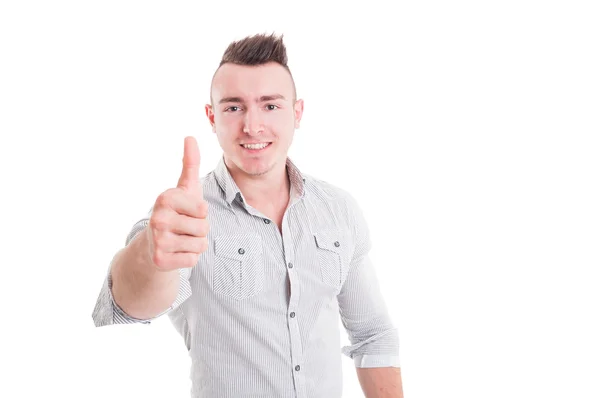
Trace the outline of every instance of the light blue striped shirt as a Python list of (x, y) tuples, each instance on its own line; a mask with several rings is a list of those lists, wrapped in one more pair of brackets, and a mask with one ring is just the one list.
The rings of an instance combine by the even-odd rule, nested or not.
[[(333, 398), (342, 396), (340, 320), (348, 335), (351, 344), (341, 348), (341, 352), (352, 359), (357, 367), (399, 367), (398, 333), (389, 317), (369, 255), (371, 245), (368, 228), (359, 206), (349, 193), (328, 183), (301, 173), (288, 157), (287, 162), (291, 199), (283, 218), (281, 233), (275, 223), (247, 204), (221, 158), (215, 170), (202, 179), (204, 198), (209, 204), (209, 246), (193, 269), (180, 269), (180, 290), (171, 308), (154, 318), (143, 320), (131, 318), (115, 304), (111, 291), (110, 271), (107, 275), (93, 312), (95, 326), (149, 322), (166, 313), (184, 340), (191, 357), (192, 397), (266, 397)], [(126, 238), (126, 246), (148, 223), (150, 214), (136, 223)]]

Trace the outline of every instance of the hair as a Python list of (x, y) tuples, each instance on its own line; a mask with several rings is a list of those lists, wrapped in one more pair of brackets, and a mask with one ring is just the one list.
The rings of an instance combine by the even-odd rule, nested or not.
[(219, 67), (225, 63), (232, 63), (240, 65), (261, 65), (270, 62), (276, 62), (289, 70), (287, 64), (288, 60), (285, 46), (283, 42), (283, 36), (276, 37), (274, 33), (270, 35), (262, 34), (258, 34), (230, 43), (223, 55)]
[(230, 63), (238, 65), (253, 66), (263, 65), (271, 62), (275, 62), (286, 69), (292, 79), (294, 94), (294, 101), (296, 96), (296, 89), (294, 80), (288, 64), (288, 60), (286, 48), (283, 42), (283, 35), (277, 36), (273, 33), (269, 35), (265, 34), (256, 34), (230, 43), (224, 52), (217, 71), (223, 64)]

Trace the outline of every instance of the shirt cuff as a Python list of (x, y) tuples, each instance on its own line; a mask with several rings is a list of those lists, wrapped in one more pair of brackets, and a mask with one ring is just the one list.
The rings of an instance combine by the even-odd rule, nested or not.
[(112, 287), (110, 272), (108, 276), (109, 282), (108, 281), (110, 299), (114, 310), (114, 323), (120, 324), (137, 323), (149, 324), (154, 320), (168, 313), (176, 308), (191, 296), (191, 287), (189, 282), (190, 268), (178, 269), (179, 279), (179, 287), (177, 296), (172, 305), (166, 310), (151, 318), (143, 319), (135, 318), (129, 315), (122, 309), (118, 305), (114, 300), (111, 289)]
[(178, 269), (179, 277), (179, 287), (178, 294), (172, 305), (167, 309), (154, 317), (146, 319), (141, 319), (135, 318), (127, 314), (115, 301), (112, 292), (112, 281), (110, 271), (107, 275), (96, 304), (92, 316), (96, 327), (117, 324), (132, 324), (136, 323), (149, 324), (154, 320), (175, 309), (191, 296), (191, 288), (189, 280), (191, 270), (187, 268)]
[(372, 368), (389, 367), (393, 367), (400, 368), (400, 360), (399, 356), (381, 355), (358, 355), (353, 357), (354, 363), (357, 368)]

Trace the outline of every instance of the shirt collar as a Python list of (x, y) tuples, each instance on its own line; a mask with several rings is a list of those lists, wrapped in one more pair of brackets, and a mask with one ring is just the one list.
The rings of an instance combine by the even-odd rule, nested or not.
[[(215, 177), (218, 184), (225, 194), (226, 201), (231, 204), (238, 194), (243, 197), (241, 192), (231, 175), (222, 156), (215, 170)], [(290, 183), (290, 188), (292, 196), (293, 197), (303, 198), (305, 194), (305, 178), (289, 157), (286, 158), (286, 169)]]

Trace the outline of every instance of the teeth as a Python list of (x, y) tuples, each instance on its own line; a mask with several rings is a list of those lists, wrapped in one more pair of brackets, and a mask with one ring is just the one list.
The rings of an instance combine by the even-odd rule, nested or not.
[(244, 144), (243, 146), (248, 149), (261, 149), (265, 148), (268, 144), (269, 143), (263, 143), (259, 144)]

